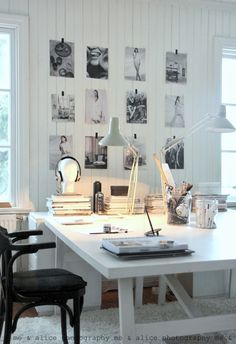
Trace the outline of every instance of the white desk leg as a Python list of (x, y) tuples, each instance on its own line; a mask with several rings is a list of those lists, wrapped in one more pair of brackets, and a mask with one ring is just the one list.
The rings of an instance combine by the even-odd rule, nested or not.
[(134, 313), (133, 290), (133, 279), (131, 278), (127, 278), (125, 279), (119, 279), (118, 282), (119, 309), (120, 334), (122, 338), (122, 343), (125, 344), (135, 343), (135, 324)]
[(159, 276), (159, 280), (158, 297), (158, 303), (159, 305), (163, 305), (164, 304), (166, 299), (166, 295), (167, 285), (165, 279), (164, 280), (163, 276)]
[(143, 299), (143, 286), (144, 278), (142, 277), (136, 277), (135, 280), (135, 306), (137, 307), (142, 305)]

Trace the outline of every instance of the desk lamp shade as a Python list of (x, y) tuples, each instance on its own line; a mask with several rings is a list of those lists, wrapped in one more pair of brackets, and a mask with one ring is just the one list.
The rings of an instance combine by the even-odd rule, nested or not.
[(109, 129), (108, 133), (104, 138), (99, 141), (99, 145), (104, 146), (127, 146), (128, 144), (128, 143), (125, 138), (121, 135), (119, 128), (119, 118), (117, 117), (112, 117), (110, 120)]
[(221, 105), (219, 110), (218, 114), (211, 119), (207, 130), (213, 132), (223, 133), (227, 133), (234, 132), (235, 130), (234, 126), (226, 119), (226, 110), (225, 105)]

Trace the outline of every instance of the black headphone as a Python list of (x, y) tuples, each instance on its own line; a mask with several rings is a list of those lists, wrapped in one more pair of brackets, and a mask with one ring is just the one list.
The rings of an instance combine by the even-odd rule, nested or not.
[(55, 168), (55, 175), (57, 179), (58, 182), (63, 182), (63, 177), (61, 171), (59, 169), (59, 165), (62, 160), (67, 159), (71, 159), (75, 161), (76, 161), (78, 169), (77, 168), (77, 173), (76, 177), (75, 182), (79, 181), (81, 176), (81, 168), (79, 163), (77, 159), (71, 156), (65, 156), (63, 157), (59, 160), (58, 161)]

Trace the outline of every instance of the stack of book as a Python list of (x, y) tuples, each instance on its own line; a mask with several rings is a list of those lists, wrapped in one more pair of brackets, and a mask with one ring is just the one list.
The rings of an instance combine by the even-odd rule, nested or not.
[(150, 194), (145, 197), (145, 204), (146, 208), (149, 213), (165, 213), (165, 209), (163, 200), (163, 196), (160, 194)]
[(48, 213), (51, 215), (59, 215), (63, 216), (68, 215), (90, 215), (92, 212), (91, 196), (85, 196), (78, 194), (76, 195), (53, 195), (49, 198), (47, 198), (47, 201), (46, 205), (48, 208)]
[(206, 194), (197, 194), (197, 193), (192, 196), (192, 211), (195, 212), (196, 208), (195, 203), (196, 205), (196, 200), (217, 200), (218, 202), (218, 211), (227, 211), (227, 196), (229, 195), (215, 194), (210, 194), (212, 193)]
[[(127, 214), (127, 212), (128, 196), (108, 196), (110, 197), (105, 197), (104, 204), (104, 212), (111, 215), (114, 214)], [(134, 214), (140, 214), (144, 213), (144, 203), (140, 198), (136, 198), (135, 200), (134, 207)]]

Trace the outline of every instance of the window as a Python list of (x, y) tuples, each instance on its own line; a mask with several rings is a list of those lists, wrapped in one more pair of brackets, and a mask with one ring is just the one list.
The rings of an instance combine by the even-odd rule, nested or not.
[(14, 43), (13, 34), (14, 34), (13, 30), (9, 30), (0, 29), (0, 199), (4, 201), (8, 201), (12, 199), (12, 194), (15, 194), (12, 180), (11, 172), (14, 168), (13, 160), (14, 152), (14, 148), (12, 140), (14, 136), (11, 126), (12, 120), (15, 116), (12, 104), (14, 100), (13, 80), (15, 76), (14, 70), (11, 65), (11, 59)]
[(29, 160), (28, 106), (28, 32), (27, 17), (6, 15), (0, 14), (0, 202), (6, 201), (17, 207), (28, 208)]
[[(235, 47), (227, 47), (222, 49), (222, 82), (221, 89), (222, 103), (226, 105), (226, 109), (227, 117), (236, 128), (236, 96), (235, 91), (236, 69), (236, 43)], [(222, 191), (230, 195), (229, 197), (229, 201), (236, 201), (236, 178), (235, 174), (236, 158), (236, 132), (229, 134), (222, 134), (221, 143), (221, 177)]]

